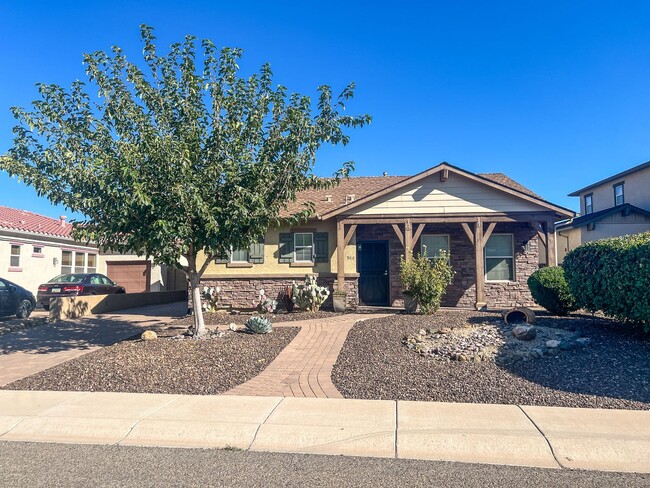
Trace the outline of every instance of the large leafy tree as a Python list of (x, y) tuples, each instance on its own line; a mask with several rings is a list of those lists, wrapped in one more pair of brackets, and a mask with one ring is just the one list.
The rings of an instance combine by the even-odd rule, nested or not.
[(297, 191), (335, 185), (350, 173), (352, 162), (345, 163), (330, 179), (317, 178), (313, 172), (317, 150), (324, 144), (346, 144), (350, 138), (343, 130), (368, 124), (371, 117), (343, 115), (345, 101), (353, 96), (354, 84), (349, 84), (335, 100), (329, 86), (320, 86), (317, 104), (305, 95), (289, 94), (284, 86), (273, 84), (271, 68), (265, 63), (257, 73), (245, 79), (239, 73), (240, 49), (228, 48), (217, 49), (211, 41), (203, 40), (198, 50), (195, 37), (187, 36), (182, 43), (173, 44), (166, 56), (157, 53), (153, 28), (143, 25), (141, 29), (144, 63), (131, 63), (119, 47), (84, 55), (88, 83), (75, 81), (68, 90), (52, 84), (37, 84), (40, 97), (29, 109), (11, 108), (19, 123), (14, 129), (14, 144), (0, 162), (0, 167), (35, 188), (38, 193), (85, 216), (84, 220), (73, 222), (76, 239), (95, 242), (103, 249), (149, 256), (157, 263), (181, 268), (188, 277), (193, 301), (196, 338), (204, 334), (199, 282), (210, 261), (234, 248), (246, 248), (271, 226), (302, 221), (314, 211), (311, 204), (288, 218), (280, 219), (289, 202), (295, 201)]

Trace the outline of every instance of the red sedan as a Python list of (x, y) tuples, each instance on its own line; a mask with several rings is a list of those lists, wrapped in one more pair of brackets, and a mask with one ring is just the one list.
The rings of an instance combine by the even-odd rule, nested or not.
[(114, 282), (104, 275), (95, 273), (89, 274), (79, 273), (59, 275), (48, 282), (39, 286), (37, 294), (37, 302), (42, 305), (45, 310), (49, 310), (50, 299), (69, 296), (92, 295), (100, 295), (120, 293), (126, 293), (125, 288)]

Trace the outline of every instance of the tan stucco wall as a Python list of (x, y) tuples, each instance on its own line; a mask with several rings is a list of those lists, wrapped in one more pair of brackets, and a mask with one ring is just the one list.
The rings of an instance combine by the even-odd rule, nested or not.
[(585, 214), (584, 200), (584, 196), (591, 193), (593, 196), (593, 211), (595, 212), (615, 206), (614, 197), (614, 185), (619, 183), (624, 182), (624, 198), (625, 202), (643, 209), (650, 211), (650, 168), (646, 168), (637, 172), (625, 176), (619, 180), (611, 181), (580, 194), (580, 204), (581, 214)]
[[(277, 229), (270, 229), (265, 236), (264, 249), (264, 263), (253, 265), (249, 267), (235, 267), (230, 265), (212, 262), (206, 270), (204, 277), (252, 276), (256, 275), (269, 276), (295, 276), (299, 278), (308, 273), (337, 273), (337, 236), (336, 221), (319, 221), (308, 223), (298, 227), (284, 227)], [(330, 256), (330, 263), (317, 263), (313, 266), (298, 266), (291, 264), (279, 262), (279, 233), (313, 230), (315, 232), (328, 232), (328, 249)], [(354, 237), (345, 249), (345, 273), (356, 273), (356, 241)], [(203, 257), (199, 256), (199, 263), (203, 262)]]
[(581, 228), (576, 229), (567, 229), (556, 231), (557, 260), (559, 265), (563, 262), (564, 258), (569, 251), (574, 249), (581, 244)]

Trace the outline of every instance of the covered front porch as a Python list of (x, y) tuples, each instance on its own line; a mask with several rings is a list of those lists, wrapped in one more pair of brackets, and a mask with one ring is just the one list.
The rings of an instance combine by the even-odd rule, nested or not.
[[(555, 265), (554, 214), (545, 212), (535, 213), (511, 212), (461, 215), (440, 214), (368, 216), (340, 216), (337, 220), (337, 290), (346, 291), (346, 268), (349, 279), (353, 258), (358, 284), (358, 304), (365, 305), (401, 307), (403, 303), (402, 288), (399, 277), (400, 255), (408, 259), (411, 255), (420, 253), (423, 245), (448, 251), (455, 276), (443, 300), (443, 305), (478, 309), (533, 304), (527, 285), (527, 278), (542, 265)], [(357, 252), (352, 256), (344, 250), (353, 243)], [(348, 283), (348, 292), (355, 288)]]

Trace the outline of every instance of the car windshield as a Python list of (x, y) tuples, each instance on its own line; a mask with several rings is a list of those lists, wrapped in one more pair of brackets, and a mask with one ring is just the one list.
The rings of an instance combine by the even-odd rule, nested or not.
[(85, 274), (66, 274), (64, 275), (59, 275), (48, 282), (52, 283), (77, 283), (83, 281), (86, 276)]

